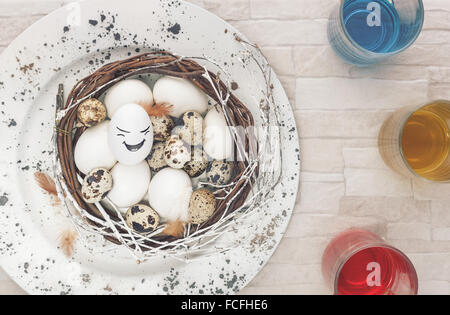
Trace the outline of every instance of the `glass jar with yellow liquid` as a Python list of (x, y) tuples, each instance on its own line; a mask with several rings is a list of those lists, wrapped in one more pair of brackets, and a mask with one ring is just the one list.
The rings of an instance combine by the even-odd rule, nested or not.
[(386, 164), (399, 173), (407, 176), (414, 177), (418, 176), (431, 181), (442, 182), (450, 181), (450, 102), (441, 100), (419, 107), (406, 107), (396, 112), (386, 121), (381, 129), (378, 140), (380, 153)]

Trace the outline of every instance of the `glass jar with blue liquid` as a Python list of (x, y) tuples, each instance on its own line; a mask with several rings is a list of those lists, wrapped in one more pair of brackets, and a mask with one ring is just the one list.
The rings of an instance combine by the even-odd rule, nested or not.
[(365, 66), (377, 63), (386, 58), (399, 53), (403, 51), (413, 44), (421, 32), (424, 21), (424, 9), (422, 0), (341, 0), (341, 2), (331, 15), (328, 27), (328, 37), (331, 45), (337, 54), (349, 63), (361, 66)]

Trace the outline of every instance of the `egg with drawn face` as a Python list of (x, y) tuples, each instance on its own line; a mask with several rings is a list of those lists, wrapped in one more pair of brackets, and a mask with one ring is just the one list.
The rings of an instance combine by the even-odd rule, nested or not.
[(153, 132), (151, 120), (145, 110), (140, 106), (136, 104), (128, 104), (119, 108), (113, 117), (110, 123), (108, 133), (108, 144), (115, 158), (123, 165), (135, 165), (145, 160), (151, 151), (153, 143)]

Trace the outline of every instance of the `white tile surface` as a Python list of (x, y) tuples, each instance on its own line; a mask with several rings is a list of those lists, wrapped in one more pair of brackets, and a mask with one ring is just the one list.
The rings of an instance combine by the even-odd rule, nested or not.
[[(251, 39), (262, 47), (281, 79), (293, 104), (302, 142), (304, 168), (298, 203), (285, 237), (270, 262), (242, 293), (247, 294), (330, 294), (321, 278), (320, 263), (323, 250), (332, 236), (349, 227), (366, 228), (388, 238), (389, 243), (408, 253), (419, 273), (421, 294), (450, 294), (450, 205), (444, 199), (449, 198), (450, 185), (434, 185), (423, 182), (411, 182), (385, 169), (377, 154), (376, 141), (379, 128), (391, 111), (403, 105), (418, 104), (427, 99), (440, 98), (450, 99), (450, 0), (424, 0), (426, 15), (425, 30), (416, 44), (405, 52), (376, 67), (360, 69), (346, 64), (336, 57), (327, 43), (326, 32), (327, 16), (338, 0), (234, 0), (230, 1), (208, 0), (194, 0), (199, 4), (230, 21)], [(16, 36), (36, 20), (71, 0), (0, 0), (0, 52), (4, 49)], [(24, 292), (0, 270), (0, 294), (20, 294)], [(343, 96), (347, 101), (339, 101)]]

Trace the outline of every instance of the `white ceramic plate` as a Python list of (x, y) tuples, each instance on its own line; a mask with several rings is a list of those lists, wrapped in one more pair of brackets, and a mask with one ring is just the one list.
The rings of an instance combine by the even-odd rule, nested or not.
[(281, 239), (289, 221), (297, 194), (300, 162), (296, 125), (289, 102), (278, 80), (274, 80), (275, 99), (282, 113), (283, 180), (274, 191), (274, 199), (248, 219), (247, 226), (223, 237), (241, 245), (225, 254), (219, 254), (186, 264), (169, 258), (159, 257), (139, 265), (122, 249), (95, 237), (88, 240), (88, 244), (77, 243), (75, 256), (69, 261), (57, 247), (59, 235), (69, 224), (59, 207), (52, 205), (52, 199), (35, 184), (33, 174), (37, 171), (49, 171), (53, 157), (51, 138), (54, 126), (55, 95), (58, 83), (64, 83), (67, 92), (79, 80), (106, 63), (155, 48), (163, 48), (184, 56), (209, 56), (222, 65), (239, 85), (236, 95), (245, 103), (251, 100), (257, 89), (246, 68), (238, 61), (242, 54), (242, 47), (234, 38), (235, 29), (212, 14), (191, 4), (177, 1), (99, 0), (72, 4), (53, 13), (33, 25), (11, 44), (0, 57), (0, 77), (0, 264), (17, 283), (31, 294), (223, 294), (236, 293), (246, 285), (267, 262)]

